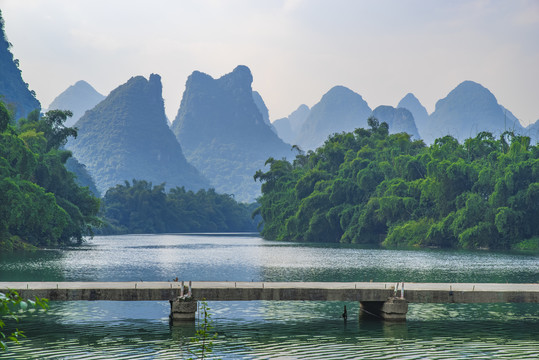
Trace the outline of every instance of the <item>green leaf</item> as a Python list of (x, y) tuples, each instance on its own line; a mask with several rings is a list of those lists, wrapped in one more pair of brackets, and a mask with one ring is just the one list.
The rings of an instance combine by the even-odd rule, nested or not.
[(19, 341), (17, 337), (13, 336), (9, 336), (8, 339), (18, 344), (19, 344)]

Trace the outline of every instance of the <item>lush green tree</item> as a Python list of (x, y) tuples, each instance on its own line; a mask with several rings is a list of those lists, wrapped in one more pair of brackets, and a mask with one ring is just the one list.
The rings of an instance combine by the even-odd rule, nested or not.
[[(52, 246), (69, 244), (82, 241), (84, 235), (91, 234), (92, 227), (100, 224), (97, 215), (99, 208), (99, 200), (93, 196), (87, 188), (78, 186), (75, 181), (75, 175), (65, 169), (65, 164), (72, 154), (60, 148), (69, 137), (76, 135), (76, 130), (64, 127), (63, 122), (70, 116), (70, 112), (52, 111), (41, 117), (36, 110), (30, 113), (28, 117), (19, 121), (16, 127), (7, 123), (0, 135), (0, 248), (12, 248), (14, 244), (21, 241), (35, 246)], [(9, 110), (0, 102), (0, 118), (10, 117)]]
[(258, 171), (254, 177), (261, 182), (262, 195), (259, 199), (260, 206), (256, 213), (262, 216), (264, 223), (262, 234), (267, 239), (300, 241), (370, 243), (391, 246), (428, 246), (474, 248), (511, 248), (521, 241), (539, 236), (539, 145), (531, 146), (529, 138), (506, 132), (497, 139), (487, 132), (482, 132), (461, 144), (450, 135), (437, 139), (429, 148), (421, 141), (412, 141), (408, 134), (388, 134), (387, 125), (371, 117), (368, 121), (370, 129), (357, 129), (352, 133), (333, 134), (323, 146), (307, 154), (299, 153), (293, 162), (269, 159), (270, 168), (266, 172)]
[(231, 195), (217, 194), (214, 189), (194, 191), (186, 191), (183, 187), (177, 187), (165, 192), (165, 184), (156, 185), (144, 180), (133, 180), (131, 184), (128, 180), (122, 185), (118, 185), (108, 190), (103, 199), (103, 216), (108, 225), (102, 231), (106, 233), (154, 233), (177, 232), (227, 232), (256, 231), (256, 223), (250, 218), (255, 206), (236, 202)]

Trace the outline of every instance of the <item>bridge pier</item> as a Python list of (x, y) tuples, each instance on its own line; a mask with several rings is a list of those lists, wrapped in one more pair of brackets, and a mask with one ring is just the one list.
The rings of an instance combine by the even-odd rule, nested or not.
[[(173, 325), (177, 324), (194, 323), (195, 319), (196, 312), (198, 307), (198, 303), (196, 299), (192, 296), (192, 281), (190, 281), (186, 287), (184, 281), (181, 281), (180, 288), (180, 295), (172, 300), (169, 300), (171, 307), (170, 320)], [(187, 289), (187, 294), (184, 293)]]
[(189, 322), (194, 322), (196, 317), (196, 313), (198, 304), (196, 300), (192, 298), (188, 300), (182, 299), (180, 296), (172, 300), (169, 300), (171, 307), (170, 319), (173, 325), (178, 323), (179, 324)]
[(360, 302), (360, 308), (363, 314), (366, 314), (377, 317), (382, 318), (383, 320), (399, 322), (406, 321), (406, 316), (408, 309), (408, 302), (403, 298), (396, 297), (392, 297), (385, 301), (366, 301)]

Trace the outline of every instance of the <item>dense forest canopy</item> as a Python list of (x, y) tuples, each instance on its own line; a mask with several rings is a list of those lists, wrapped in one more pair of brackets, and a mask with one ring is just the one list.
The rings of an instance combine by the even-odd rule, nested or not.
[(389, 135), (387, 124), (370, 117), (368, 130), (360, 128), (350, 133), (342, 133), (331, 136), (322, 147), (305, 154), (300, 151), (294, 161), (268, 159), (270, 171), (257, 171), (255, 179), (262, 182), (262, 195), (259, 199), (260, 206), (257, 210), (264, 220), (263, 236), (268, 239), (296, 241), (382, 244), (388, 246), (425, 246), (467, 248), (494, 248), (507, 249), (524, 240), (539, 237), (539, 145), (531, 146), (529, 138), (506, 132), (498, 138), (487, 132), (482, 132), (462, 144), (450, 136), (439, 138), (429, 148), (421, 141), (412, 141), (407, 133)]
[(118, 185), (108, 190), (103, 199), (103, 214), (108, 224), (102, 231), (109, 234), (114, 233), (162, 233), (185, 232), (233, 232), (256, 231), (256, 225), (251, 216), (255, 206), (236, 202), (231, 195), (217, 194), (214, 189), (194, 191), (187, 191), (182, 187), (177, 187), (165, 192), (165, 184), (153, 186), (151, 182), (133, 180), (131, 184), (127, 181), (122, 185)]
[(74, 174), (66, 170), (65, 164), (72, 154), (62, 149), (69, 136), (76, 136), (76, 130), (63, 125), (67, 118), (72, 114), (68, 111), (51, 110), (41, 117), (38, 110), (30, 113), (27, 118), (21, 118), (15, 126), (12, 112), (7, 109), (4, 103), (0, 102), (0, 248), (9, 249), (24, 243), (39, 246), (55, 246), (81, 242), (84, 235), (91, 233), (91, 227), (98, 225), (99, 199), (93, 196), (87, 187), (81, 187), (76, 184)]

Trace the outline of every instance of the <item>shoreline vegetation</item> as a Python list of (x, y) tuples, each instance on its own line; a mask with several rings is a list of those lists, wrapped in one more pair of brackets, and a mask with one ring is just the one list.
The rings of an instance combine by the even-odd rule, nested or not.
[(85, 236), (91, 236), (95, 233), (104, 234), (186, 232), (227, 232), (256, 231), (258, 219), (253, 219), (251, 215), (257, 205), (238, 203), (232, 195), (218, 194), (212, 189), (195, 192), (178, 187), (165, 191), (165, 184), (153, 186), (151, 182), (136, 180), (109, 189), (102, 200), (95, 196), (88, 186), (78, 186), (76, 175), (66, 169), (66, 162), (73, 157), (71, 152), (63, 149), (68, 137), (77, 137), (77, 129), (63, 126), (71, 115), (70, 111), (53, 110), (42, 115), (36, 109), (26, 117), (15, 121), (13, 112), (0, 100), (0, 250), (4, 252), (19, 251), (30, 251), (45, 247), (62, 247), (82, 244)]
[(67, 160), (71, 157), (71, 153), (63, 149), (68, 137), (76, 135), (76, 129), (63, 126), (67, 118), (71, 116), (71, 111), (52, 110), (41, 116), (38, 109), (31, 112), (27, 118), (22, 118), (15, 122), (13, 111), (8, 110), (4, 103), (0, 101), (0, 249), (6, 250), (61, 246), (81, 243), (84, 236), (92, 235), (92, 228), (99, 226), (101, 222), (98, 216), (100, 200), (94, 196), (87, 187), (81, 187), (76, 183), (75, 174), (68, 171), (65, 166)]
[(439, 138), (430, 147), (404, 133), (389, 135), (387, 124), (370, 117), (368, 130), (359, 128), (350, 133), (333, 134), (320, 148), (305, 154), (296, 145), (297, 156), (293, 161), (268, 159), (269, 171), (257, 171), (253, 178), (261, 182), (262, 196), (253, 204), (238, 203), (232, 195), (216, 193), (214, 189), (193, 192), (181, 187), (165, 190), (165, 184), (156, 185), (144, 180), (135, 180), (110, 188), (102, 199), (96, 198), (88, 188), (77, 185), (75, 174), (66, 170), (65, 164), (72, 154), (62, 148), (69, 137), (78, 135), (76, 129), (63, 126), (71, 112), (55, 110), (40, 116), (38, 109), (15, 123), (13, 113), (0, 101), (0, 247), (2, 251), (34, 250), (41, 247), (63, 247), (82, 243), (83, 237), (98, 234), (214, 232), (250, 232), (262, 225), (261, 235), (264, 239), (287, 241), (357, 243), (393, 248), (451, 248), (532, 251), (539, 251), (539, 147), (530, 145), (530, 138), (505, 132), (497, 140), (491, 133), (483, 132), (461, 144), (451, 136)]
[(467, 139), (461, 144), (451, 136), (439, 137), (430, 147), (404, 133), (389, 135), (387, 124), (371, 117), (368, 121), (370, 129), (357, 129), (353, 132), (331, 135), (323, 146), (306, 154), (296, 147), (298, 153), (294, 161), (268, 159), (269, 171), (257, 171), (254, 178), (262, 183), (262, 195), (258, 200), (261, 205), (256, 211), (265, 220), (261, 234), (265, 239), (291, 241), (380, 244), (384, 247), (425, 247), (539, 251), (539, 145), (530, 145), (530, 138), (506, 131), (497, 138), (487, 132), (480, 132), (476, 137)]
[(143, 180), (133, 180), (131, 184), (128, 180), (122, 185), (117, 185), (107, 191), (102, 201), (101, 215), (104, 220), (104, 227), (95, 230), (97, 234), (115, 235), (113, 234), (168, 233), (206, 232), (251, 232), (257, 230), (256, 219), (252, 219), (251, 215), (257, 207), (257, 203), (249, 204), (237, 202), (232, 195), (216, 193), (214, 189), (194, 191), (188, 191), (182, 187), (173, 188), (166, 192), (165, 184), (155, 185)]

